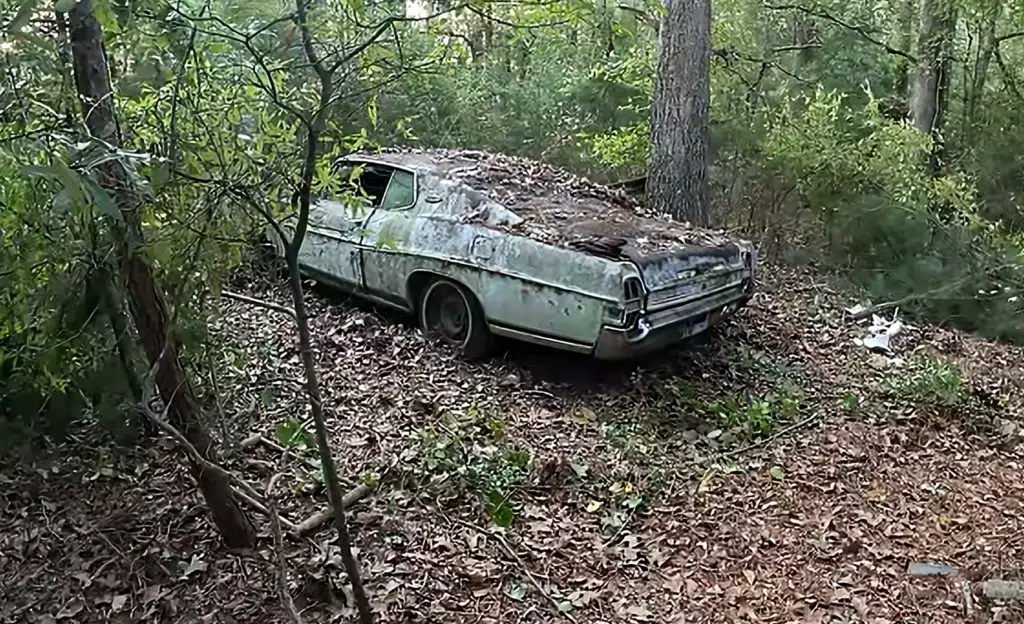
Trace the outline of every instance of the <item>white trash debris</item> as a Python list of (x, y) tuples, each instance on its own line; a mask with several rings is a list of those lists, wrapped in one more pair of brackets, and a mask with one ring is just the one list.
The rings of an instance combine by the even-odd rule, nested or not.
[(868, 335), (863, 338), (855, 338), (853, 343), (873, 351), (891, 352), (890, 343), (892, 338), (910, 327), (898, 319), (899, 310), (896, 309), (891, 320), (887, 320), (876, 314), (872, 314), (872, 322), (868, 329)]

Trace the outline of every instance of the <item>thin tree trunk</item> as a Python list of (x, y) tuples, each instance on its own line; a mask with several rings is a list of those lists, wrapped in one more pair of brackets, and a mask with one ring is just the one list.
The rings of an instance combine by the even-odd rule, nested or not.
[(918, 50), (918, 61), (911, 84), (910, 115), (913, 126), (922, 133), (932, 135), (936, 142), (929, 159), (929, 170), (934, 174), (938, 173), (941, 148), (938, 141), (945, 114), (951, 66), (950, 53), (951, 44), (955, 29), (956, 11), (950, 0), (922, 0), (920, 12), (920, 24)]
[[(899, 50), (911, 53), (914, 46), (914, 35), (917, 29), (915, 16), (918, 12), (918, 0), (903, 0), (899, 8), (897, 19), (898, 31), (894, 47)], [(896, 60), (898, 64), (895, 90), (902, 104), (904, 118), (909, 112), (909, 102), (911, 98), (910, 85), (910, 80), (913, 69), (908, 58), (900, 57)]]
[(709, 184), (708, 179), (709, 87), (711, 0), (668, 0), (661, 26), (657, 70), (651, 104), (648, 197), (652, 209), (700, 225), (707, 225), (710, 218), (708, 206)]
[(998, 43), (996, 35), (996, 27), (998, 19), (1002, 11), (1002, 4), (1000, 0), (995, 0), (984, 16), (983, 31), (979, 41), (977, 58), (974, 66), (971, 87), (965, 112), (967, 128), (973, 128), (976, 122), (975, 116), (987, 82), (988, 71)]
[(308, 61), (317, 74), (320, 89), (318, 107), (306, 127), (307, 131), (304, 159), (298, 191), (298, 216), (293, 237), (286, 249), (286, 258), (299, 338), (300, 354), (303, 364), (320, 459), (331, 505), (335, 511), (334, 523), (339, 535), (342, 562), (349, 578), (361, 624), (373, 624), (373, 614), (361, 579), (360, 568), (352, 549), (344, 505), (344, 498), (328, 437), (319, 382), (298, 262), (298, 257), (308, 224), (317, 152), (334, 89), (332, 70), (326, 68), (314, 49), (312, 36), (307, 21), (306, 9), (308, 0), (296, 0), (296, 20), (303, 42), (303, 48)]
[[(162, 400), (168, 407), (169, 419), (204, 458), (214, 462), (217, 458), (215, 443), (200, 422), (198, 405), (189, 379), (178, 356), (178, 346), (170, 326), (168, 310), (162, 291), (144, 254), (144, 240), (138, 212), (139, 202), (128, 172), (116, 158), (99, 166), (99, 183), (113, 198), (119, 209), (119, 222), (114, 225), (131, 312), (139, 338), (151, 366), (159, 362), (155, 381)], [(112, 92), (100, 25), (93, 15), (89, 0), (79, 0), (71, 15), (71, 41), (74, 75), (85, 124), (93, 136), (116, 148), (122, 143), (112, 100)], [(255, 529), (235, 500), (227, 478), (202, 469), (190, 460), (192, 472), (211, 511), (214, 521), (227, 545), (234, 547), (250, 547), (255, 542)]]

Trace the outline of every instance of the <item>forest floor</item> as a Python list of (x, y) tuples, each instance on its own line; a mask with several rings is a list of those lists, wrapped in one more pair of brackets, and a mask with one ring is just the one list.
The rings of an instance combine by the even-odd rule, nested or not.
[[(967, 608), (963, 585), (994, 577), (1015, 580), (1024, 552), (1021, 422), (1024, 385), (1022, 350), (945, 329), (912, 329), (894, 339), (901, 362), (874, 355), (852, 341), (865, 330), (843, 316), (852, 301), (804, 272), (766, 269), (767, 282), (748, 308), (700, 345), (629, 365), (609, 365), (521, 345), (484, 363), (463, 363), (401, 322), (318, 293), (310, 294), (317, 351), (333, 437), (348, 487), (368, 478), (380, 480), (376, 490), (350, 510), (351, 529), (378, 622), (660, 622), (1021, 622), (1022, 610), (975, 596)], [(257, 549), (238, 553), (221, 546), (171, 440), (161, 439), (128, 457), (97, 451), (76, 461), (0, 473), (0, 622), (287, 622), (275, 585), (277, 564), (265, 517), (254, 515), (262, 535)], [(239, 351), (220, 380), (227, 436), (235, 442), (257, 431), (271, 439), (285, 417), (306, 418), (293, 327), (285, 316), (241, 303), (227, 301), (217, 330)], [(286, 542), (290, 590), (306, 622), (355, 621), (332, 530), (326, 527), (310, 539)], [(286, 474), (272, 495), (286, 520), (297, 523), (326, 504), (301, 448), (282, 469), (280, 453), (265, 445), (235, 452), (228, 464), (262, 491), (273, 472)], [(940, 561), (960, 568), (956, 577), (911, 577), (909, 562)], [(251, 287), (249, 295), (286, 304), (281, 290)]]

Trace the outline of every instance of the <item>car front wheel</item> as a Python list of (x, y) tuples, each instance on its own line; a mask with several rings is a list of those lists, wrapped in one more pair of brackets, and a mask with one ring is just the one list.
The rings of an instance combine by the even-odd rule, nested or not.
[(436, 279), (424, 289), (419, 308), (421, 326), (428, 337), (439, 339), (455, 348), (464, 359), (471, 360), (482, 358), (490, 352), (492, 342), (491, 335), (480, 307), (473, 294), (460, 284), (444, 279)]

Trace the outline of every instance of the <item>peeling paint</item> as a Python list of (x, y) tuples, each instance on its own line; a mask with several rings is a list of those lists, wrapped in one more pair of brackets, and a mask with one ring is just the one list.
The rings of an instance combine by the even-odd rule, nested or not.
[[(737, 246), (663, 254), (651, 257), (611, 259), (545, 243), (498, 229), (523, 221), (514, 212), (458, 180), (423, 169), (415, 169), (416, 202), (412, 207), (392, 210), (377, 208), (365, 215), (356, 215), (339, 202), (318, 203), (299, 258), (305, 269), (380, 301), (412, 311), (418, 303), (410, 289), (423, 274), (440, 275), (459, 282), (472, 291), (494, 331), (502, 328), (509, 335), (523, 334), (580, 350), (594, 349), (626, 305), (624, 283), (627, 277), (639, 278), (645, 285), (651, 313), (686, 301), (686, 310), (712, 318), (691, 300), (715, 292), (715, 301), (732, 301), (746, 295), (741, 288), (752, 279), (752, 262), (746, 251)], [(626, 336), (629, 327), (612, 328)], [(650, 318), (677, 318), (659, 313)], [(731, 289), (736, 289), (736, 297), (727, 296)]]

